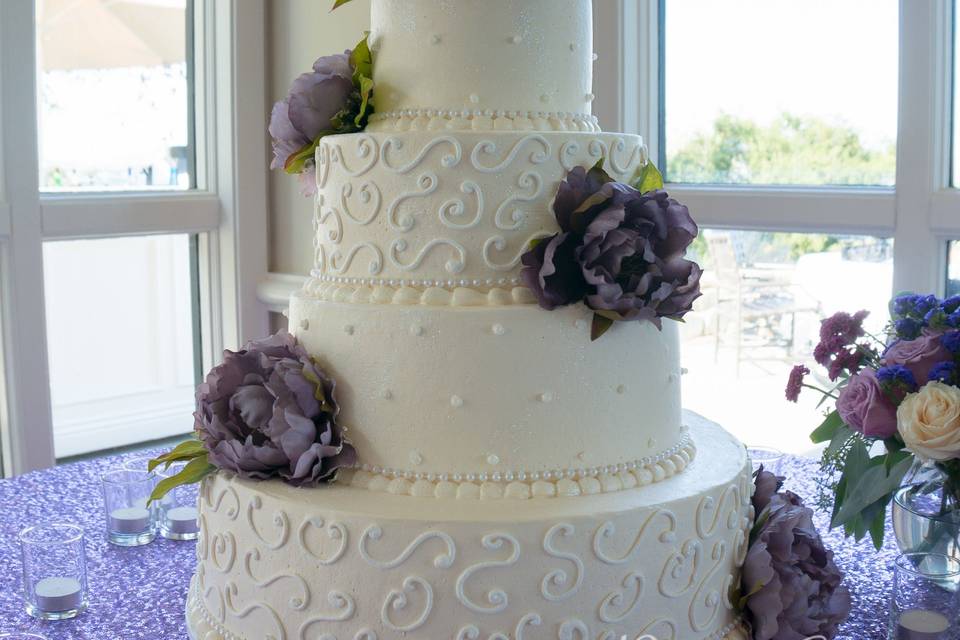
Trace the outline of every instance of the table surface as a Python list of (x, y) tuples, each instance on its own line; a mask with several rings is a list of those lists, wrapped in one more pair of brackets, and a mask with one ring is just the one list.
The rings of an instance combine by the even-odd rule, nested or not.
[[(144, 547), (122, 548), (106, 543), (99, 474), (122, 463), (126, 459), (146, 455), (141, 452), (75, 463), (0, 481), (0, 503), (3, 507), (0, 530), (0, 631), (32, 631), (52, 640), (186, 640), (184, 608), (189, 580), (195, 565), (195, 543), (159, 539)], [(90, 607), (75, 620), (52, 622), (37, 621), (25, 613), (20, 595), (21, 565), (17, 534), (26, 525), (53, 519), (81, 524), (87, 532), (87, 561)], [(878, 554), (867, 539), (859, 543), (843, 540), (839, 532), (826, 532), (827, 515), (817, 514), (818, 522), (842, 569), (847, 573), (847, 584), (853, 594), (854, 612), (838, 637), (844, 640), (882, 640), (885, 634), (891, 578), (889, 567), (897, 553), (889, 522), (885, 548)], [(813, 500), (816, 461), (787, 457), (780, 472), (789, 477), (787, 487), (808, 500)]]

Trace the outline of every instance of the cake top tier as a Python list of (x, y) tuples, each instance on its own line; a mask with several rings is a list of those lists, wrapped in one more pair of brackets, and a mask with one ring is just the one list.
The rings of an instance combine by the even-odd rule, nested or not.
[(413, 113), (442, 112), (508, 114), (526, 118), (543, 113), (582, 119), (591, 113), (592, 89), (592, 0), (372, 0), (371, 47), (375, 55), (374, 75), (379, 119)]

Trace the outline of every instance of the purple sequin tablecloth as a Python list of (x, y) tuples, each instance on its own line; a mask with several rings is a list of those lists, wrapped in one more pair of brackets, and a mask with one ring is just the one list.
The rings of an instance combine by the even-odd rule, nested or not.
[[(3, 572), (0, 587), (0, 631), (32, 631), (53, 640), (183, 640), (187, 638), (184, 617), (185, 599), (195, 560), (194, 542), (174, 542), (161, 539), (141, 548), (121, 548), (106, 543), (99, 474), (122, 463), (125, 458), (145, 455), (141, 452), (75, 463), (0, 481), (0, 566)], [(32, 619), (24, 612), (20, 594), (20, 556), (17, 533), (28, 525), (50, 519), (81, 524), (87, 532), (87, 560), (90, 605), (87, 611), (71, 621), (45, 622)], [(818, 514), (819, 524), (847, 577), (847, 583), (853, 595), (854, 612), (839, 636), (842, 640), (881, 640), (885, 634), (891, 578), (889, 567), (897, 551), (888, 526), (887, 546), (878, 554), (867, 540), (857, 544), (843, 540), (839, 533), (826, 533), (826, 515)], [(807, 499), (814, 497), (815, 461), (789, 457), (780, 471), (789, 478), (787, 487)]]

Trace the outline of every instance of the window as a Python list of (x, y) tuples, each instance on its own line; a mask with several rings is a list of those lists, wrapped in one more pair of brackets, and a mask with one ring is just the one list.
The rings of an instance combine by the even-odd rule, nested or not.
[[(801, 452), (811, 448), (807, 435), (818, 414), (815, 394), (804, 395), (797, 406), (785, 404), (783, 393), (788, 374), (794, 364), (802, 363), (817, 371), (811, 352), (818, 341), (819, 320), (837, 311), (869, 310), (868, 329), (880, 333), (888, 320), (887, 305), (892, 284), (893, 266), (893, 241), (871, 237), (704, 229), (692, 248), (696, 260), (706, 269), (702, 284), (703, 295), (681, 327), (684, 395), (684, 406), (726, 424), (743, 442)], [(771, 430), (770, 415), (778, 419), (777, 430)]]
[(897, 127), (898, 3), (894, 0), (839, 0), (813, 8), (797, 0), (745, 0), (735, 3), (706, 0), (672, 0), (664, 3), (664, 136), (667, 179), (672, 182), (703, 183), (830, 185), (893, 185), (895, 176), (895, 148)]
[(656, 0), (595, 6), (602, 59), (619, 56), (624, 62), (618, 84), (599, 73), (597, 112), (607, 116), (604, 128), (640, 132), (663, 167), (669, 193), (688, 206), (704, 232), (695, 247), (706, 267), (701, 298), (681, 328), (684, 406), (717, 420), (748, 444), (771, 445), (795, 453), (811, 450), (808, 434), (817, 421), (816, 410), (803, 395), (796, 406), (783, 398), (787, 372), (794, 363), (810, 363), (820, 318), (839, 310), (870, 310), (870, 329), (884, 326), (887, 302), (894, 291), (960, 292), (960, 197), (949, 145), (956, 107), (950, 98), (956, 78), (953, 23), (956, 0), (913, 3), (893, 0), (840, 0), (815, 5), (797, 0)]
[(954, 0), (953, 47), (953, 129), (952, 150), (953, 154), (952, 165), (953, 172), (951, 184), (955, 187), (960, 187), (960, 61), (960, 46), (958, 34), (956, 15), (960, 2)]
[(118, 446), (181, 434), (191, 429), (195, 380), (194, 352), (196, 339), (191, 278), (191, 237), (176, 235), (48, 242), (44, 246), (45, 294), (54, 436), (57, 457), (71, 456), (111, 446)]
[(192, 152), (189, 137), (189, 79), (187, 40), (190, 23), (186, 0), (75, 3), (62, 0), (46, 0), (37, 3), (36, 25), (37, 35), (40, 186), (47, 191), (182, 189), (191, 187)]
[[(266, 273), (266, 183), (268, 155), (264, 136), (256, 134), (266, 121), (264, 3), (223, 3), (204, 0), (3, 0), (0, 4), (0, 60), (18, 60), (0, 75), (0, 310), (4, 369), (0, 384), (0, 429), (4, 475), (53, 465), (55, 458), (189, 432), (196, 372), (210, 366), (220, 353), (266, 331), (268, 315), (254, 293)], [(232, 71), (245, 68), (242, 84)]]
[(948, 243), (948, 263), (946, 288), (948, 296), (960, 295), (960, 241), (952, 241)]

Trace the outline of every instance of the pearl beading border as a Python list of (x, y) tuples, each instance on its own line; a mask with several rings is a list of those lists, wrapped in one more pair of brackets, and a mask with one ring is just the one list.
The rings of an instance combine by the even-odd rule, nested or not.
[(311, 277), (322, 282), (341, 285), (402, 287), (421, 288), (442, 288), (450, 290), (457, 288), (469, 288), (517, 286), (522, 284), (521, 278), (517, 277), (462, 279), (393, 279), (342, 277), (326, 275), (314, 268), (310, 273)]
[[(216, 632), (220, 636), (215, 640), (243, 640), (240, 636), (235, 635), (216, 621), (206, 609), (197, 591), (196, 575), (191, 579), (186, 606), (187, 629), (190, 640), (211, 640), (211, 632)], [(208, 627), (203, 628), (201, 623)]]
[(407, 108), (385, 112), (375, 113), (370, 116), (369, 121), (374, 122), (391, 119), (397, 119), (406, 117), (451, 118), (457, 118), (472, 119), (480, 117), (518, 119), (539, 119), (546, 120), (555, 119), (563, 121), (584, 122), (594, 126), (599, 126), (599, 121), (597, 117), (591, 114), (572, 112), (564, 112), (476, 109)]
[(398, 495), (408, 495), (418, 497), (491, 499), (496, 498), (525, 499), (545, 497), (591, 495), (606, 493), (643, 486), (664, 480), (684, 470), (695, 459), (696, 449), (688, 430), (684, 429), (682, 437), (676, 445), (656, 455), (629, 462), (588, 468), (558, 469), (541, 472), (509, 471), (490, 471), (466, 473), (454, 472), (438, 473), (396, 469), (362, 463), (357, 463), (345, 473), (344, 481), (355, 487)]

